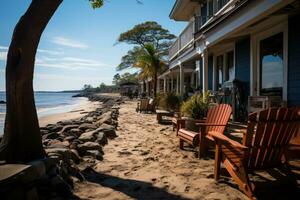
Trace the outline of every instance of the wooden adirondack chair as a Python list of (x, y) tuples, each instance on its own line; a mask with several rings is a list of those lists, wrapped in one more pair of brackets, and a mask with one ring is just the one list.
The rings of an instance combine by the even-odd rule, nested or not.
[(190, 131), (185, 129), (185, 119), (183, 119), (179, 120), (180, 124), (180, 128), (177, 134), (179, 138), (180, 148), (183, 149), (183, 146), (184, 142), (188, 143), (194, 146), (200, 145), (199, 146), (199, 151), (198, 156), (199, 158), (203, 157), (207, 148), (208, 144), (206, 144), (210, 141), (213, 141), (213, 139), (208, 133), (212, 131), (215, 131), (221, 133), (219, 134), (223, 134), (231, 115), (232, 111), (232, 109), (230, 105), (226, 104), (220, 104), (218, 105), (213, 107), (208, 110), (208, 112), (206, 120), (194, 120), (198, 123), (196, 123), (200, 128), (199, 127), (199, 132)]
[(214, 178), (218, 181), (220, 174), (220, 164), (222, 163), (242, 191), (251, 199), (255, 199), (254, 193), (254, 187), (251, 183), (248, 176), (249, 172), (282, 166), (287, 160), (285, 154), (287, 148), (290, 140), (298, 130), (299, 124), (299, 109), (279, 108), (273, 108), (254, 113), (249, 115), (247, 131), (244, 135), (242, 144), (238, 143), (219, 133), (215, 132), (208, 133), (214, 138), (216, 145)]
[(137, 110), (136, 108), (137, 112), (148, 111), (149, 99), (140, 99), (139, 103), (138, 101)]

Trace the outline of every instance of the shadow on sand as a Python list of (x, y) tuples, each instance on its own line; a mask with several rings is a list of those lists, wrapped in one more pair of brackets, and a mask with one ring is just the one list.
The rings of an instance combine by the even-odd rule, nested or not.
[(104, 187), (107, 187), (113, 189), (113, 190), (121, 192), (135, 199), (140, 200), (151, 200), (155, 199), (174, 200), (190, 200), (190, 199), (173, 194), (170, 193), (166, 191), (166, 189), (153, 186), (150, 182), (146, 182), (135, 180), (130, 179), (126, 179), (105, 174), (99, 173), (90, 168), (87, 168), (83, 173), (83, 174), (86, 179), (86, 181), (92, 182), (100, 185)]

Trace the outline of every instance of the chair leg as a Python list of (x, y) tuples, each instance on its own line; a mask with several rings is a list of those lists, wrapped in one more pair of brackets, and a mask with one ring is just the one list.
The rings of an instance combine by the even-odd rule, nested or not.
[(200, 131), (199, 138), (199, 148), (198, 157), (199, 159), (204, 157), (206, 150), (206, 142), (204, 134), (203, 135)]
[(183, 149), (184, 141), (181, 139), (179, 139), (179, 145), (180, 149)]
[(251, 199), (256, 199), (253, 192), (253, 189), (250, 182), (247, 171), (246, 171), (244, 166), (242, 165), (237, 168), (239, 169), (235, 169), (235, 167), (226, 159), (225, 158), (224, 165), (229, 173), (233, 179), (238, 185), (241, 190)]
[(221, 157), (220, 145), (218, 144), (216, 144), (215, 155), (214, 171), (214, 178), (217, 182), (219, 180), (220, 174)]

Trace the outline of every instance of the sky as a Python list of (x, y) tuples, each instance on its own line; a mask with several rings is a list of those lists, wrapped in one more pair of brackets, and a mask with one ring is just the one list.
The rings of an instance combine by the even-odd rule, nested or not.
[[(106, 0), (104, 7), (94, 10), (90, 7), (88, 0), (64, 0), (56, 12), (47, 26), (42, 36), (38, 49), (36, 57), (34, 79), (34, 89), (37, 91), (51, 91), (74, 90), (81, 89), (84, 84), (90, 84), (95, 87), (101, 83), (112, 84), (112, 78), (117, 73), (125, 73), (116, 71), (116, 67), (120, 62), (122, 56), (134, 46), (125, 44), (115, 44), (120, 33), (127, 31), (135, 25), (147, 21), (156, 21), (175, 35), (179, 35), (186, 25), (184, 22), (176, 22), (168, 18), (175, 0), (141, 0), (143, 4), (139, 4), (134, 0)], [(31, 0), (1, 0), (0, 7), (0, 90), (5, 91), (5, 70), (7, 50), (11, 40), (13, 30), (20, 17), (23, 15), (30, 4)]]

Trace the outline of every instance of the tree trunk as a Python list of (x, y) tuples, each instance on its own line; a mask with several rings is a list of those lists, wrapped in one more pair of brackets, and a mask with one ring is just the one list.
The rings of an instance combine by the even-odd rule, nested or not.
[(9, 163), (15, 163), (26, 162), (45, 157), (45, 153), (43, 149), (37, 114), (35, 106), (33, 88), (33, 79), (35, 56), (41, 35), (49, 21), (63, 0), (32, 0), (31, 4), (26, 12), (20, 19), (15, 28), (8, 53), (6, 67), (6, 87), (7, 109), (5, 122), (4, 135), (0, 145), (0, 160), (4, 160)]
[(157, 96), (157, 78), (158, 80), (157, 72), (155, 72), (154, 79), (154, 89), (153, 87), (154, 95), (153, 93), (155, 99)]

